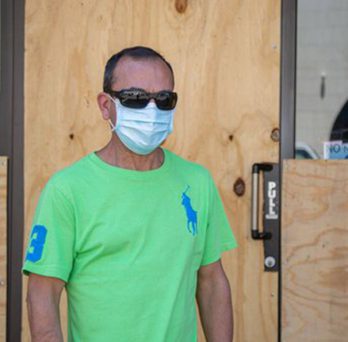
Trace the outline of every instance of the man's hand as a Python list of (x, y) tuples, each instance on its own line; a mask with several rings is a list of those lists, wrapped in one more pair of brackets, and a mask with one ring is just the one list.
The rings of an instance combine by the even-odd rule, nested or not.
[(27, 298), (27, 303), (32, 342), (62, 342), (63, 338), (61, 330), (59, 312), (59, 304), (62, 290), (65, 284), (63, 281), (57, 278), (42, 276), (32, 273), (29, 276)]
[(198, 304), (200, 316), (206, 339), (209, 342), (231, 342), (233, 339), (233, 315), (230, 285), (222, 267), (221, 261), (219, 259), (218, 261), (205, 266), (201, 266), (198, 273), (196, 299)]

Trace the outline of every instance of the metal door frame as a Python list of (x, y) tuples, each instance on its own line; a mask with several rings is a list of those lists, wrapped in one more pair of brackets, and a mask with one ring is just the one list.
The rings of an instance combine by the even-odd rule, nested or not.
[[(280, 154), (279, 158), (280, 172), (279, 176), (280, 180), (280, 184), (282, 184), (282, 172), (283, 168), (282, 161), (285, 159), (295, 159), (295, 135), (296, 119), (295, 115), (296, 105), (296, 57), (297, 35), (297, 0), (282, 0), (281, 9), (281, 49), (280, 92)], [(281, 325), (282, 319), (281, 315), (282, 299), (282, 270), (280, 266), (278, 286), (278, 341), (281, 341)], [(281, 234), (282, 230), (280, 225), (279, 239), (280, 261), (281, 266)], [(279, 212), (281, 218), (281, 186), (280, 189), (280, 205)]]
[(8, 174), (7, 233), (7, 279), (6, 340), (13, 342), (21, 341), (22, 299), (22, 277), (21, 273), (24, 223), (24, 179), (23, 166), (24, 144), (24, 111), (23, 104), (24, 96), (23, 92), (24, 68), (24, 0), (1, 0), (1, 53), (0, 106), (0, 154), (8, 156), (9, 166)]

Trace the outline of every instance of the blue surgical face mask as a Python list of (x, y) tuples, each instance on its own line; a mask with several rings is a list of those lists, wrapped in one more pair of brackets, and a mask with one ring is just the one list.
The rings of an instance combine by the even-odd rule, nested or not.
[(159, 110), (154, 102), (149, 102), (145, 108), (137, 109), (129, 108), (122, 105), (118, 99), (115, 100), (111, 98), (115, 104), (116, 112), (116, 123), (115, 127), (109, 119), (112, 129), (127, 148), (137, 154), (146, 155), (155, 150), (167, 137), (173, 130), (173, 118), (175, 110)]

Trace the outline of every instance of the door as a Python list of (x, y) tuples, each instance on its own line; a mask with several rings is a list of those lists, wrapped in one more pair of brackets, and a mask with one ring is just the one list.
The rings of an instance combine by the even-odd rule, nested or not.
[[(280, 9), (280, 0), (252, 1), (191, 1), (187, 0), (115, 1), (27, 0), (25, 16), (25, 141), (25, 235), (27, 239), (39, 193), (51, 174), (103, 145), (108, 140), (109, 128), (101, 119), (96, 104), (96, 95), (101, 89), (104, 64), (110, 55), (127, 46), (148, 45), (158, 50), (172, 63), (176, 77), (176, 87), (179, 97), (174, 133), (166, 143), (166, 147), (188, 159), (205, 165), (212, 173), (222, 196), (230, 222), (239, 244), (239, 249), (224, 253), (222, 260), (232, 288), (235, 319), (235, 340), (240, 342), (251, 341), (276, 341), (278, 334), (278, 273), (264, 271), (264, 256), (263, 245), (251, 239), (250, 228), (252, 165), (257, 162), (278, 162), (279, 152)], [(23, 310), (23, 341), (29, 340), (26, 311)], [(200, 327), (200, 341), (205, 341)], [(65, 304), (62, 311), (65, 318)]]
[(283, 167), (282, 226), (282, 278), (281, 331), (282, 341), (347, 341), (348, 321), (347, 317), (348, 307), (347, 296), (348, 288), (347, 262), (348, 258), (348, 177), (348, 66), (347, 62), (348, 46), (348, 1), (322, 0), (315, 1), (297, 0), (297, 70), (293, 69), (297, 73), (296, 96), (296, 121), (295, 144), (296, 148), (295, 159), (284, 161)]
[(282, 341), (286, 342), (299, 341), (347, 341), (348, 321), (347, 317), (348, 303), (347, 297), (348, 283), (347, 264), (348, 256), (348, 212), (347, 208), (348, 188), (348, 160), (289, 160), (284, 163), (283, 186), (282, 255)]

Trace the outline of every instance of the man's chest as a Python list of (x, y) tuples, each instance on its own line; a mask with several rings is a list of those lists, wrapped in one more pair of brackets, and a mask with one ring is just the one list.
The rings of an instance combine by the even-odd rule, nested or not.
[(125, 189), (120, 188), (111, 195), (101, 196), (95, 194), (94, 198), (87, 196), (78, 209), (76, 223), (76, 267), (87, 264), (97, 268), (106, 262), (113, 266), (126, 269), (131, 266), (144, 267), (151, 267), (155, 265), (164, 268), (174, 260), (180, 258), (183, 263), (190, 262), (199, 265), (200, 259), (204, 246), (207, 210), (205, 196), (196, 189), (191, 189), (189, 185), (184, 184), (180, 186), (170, 186), (158, 189), (139, 187)]

